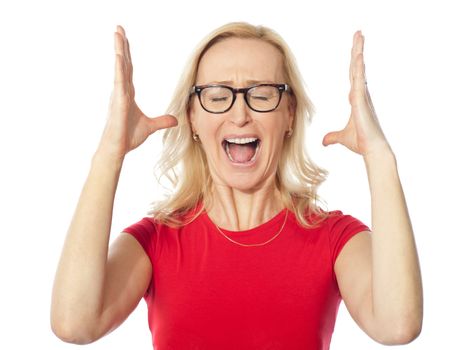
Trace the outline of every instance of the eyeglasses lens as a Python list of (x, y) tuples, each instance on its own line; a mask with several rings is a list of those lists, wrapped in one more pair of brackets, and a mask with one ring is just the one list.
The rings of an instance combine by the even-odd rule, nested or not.
[(215, 113), (221, 112), (227, 110), (230, 106), (232, 102), (233, 96), (232, 91), (226, 88), (222, 87), (208, 87), (203, 90), (201, 94), (201, 101), (204, 107), (208, 110)]
[[(278, 88), (271, 86), (258, 86), (252, 88), (247, 91), (247, 100), (250, 108), (260, 112), (274, 110), (277, 106), (279, 101), (280, 95)], [(232, 104), (234, 96), (232, 91), (225, 87), (206, 87), (201, 93), (201, 101), (205, 109), (214, 113), (220, 113), (228, 110)]]
[(276, 87), (270, 86), (261, 86), (250, 89), (247, 96), (250, 107), (256, 110), (261, 111), (267, 111), (276, 108), (280, 96), (279, 91)]

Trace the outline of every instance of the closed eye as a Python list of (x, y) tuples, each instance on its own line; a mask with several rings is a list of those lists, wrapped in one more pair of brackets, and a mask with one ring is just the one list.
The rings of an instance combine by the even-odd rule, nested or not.
[(213, 102), (223, 102), (227, 100), (229, 98), (227, 97), (220, 97), (216, 98), (211, 98), (210, 101)]
[(251, 96), (252, 99), (260, 100), (265, 101), (269, 100), (269, 97), (263, 96)]

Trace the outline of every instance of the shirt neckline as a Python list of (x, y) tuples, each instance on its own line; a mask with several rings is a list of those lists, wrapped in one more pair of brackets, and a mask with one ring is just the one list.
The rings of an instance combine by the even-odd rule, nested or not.
[[(258, 236), (262, 234), (272, 235), (280, 230), (282, 224), (285, 219), (285, 215), (289, 215), (286, 208), (284, 208), (267, 221), (255, 227), (245, 230), (236, 231), (230, 230), (220, 227), (218, 227), (223, 233), (230, 237), (245, 237)], [(206, 210), (204, 208), (202, 215), (205, 221), (212, 225), (215, 230), (217, 230), (217, 226), (212, 220), (209, 216)]]

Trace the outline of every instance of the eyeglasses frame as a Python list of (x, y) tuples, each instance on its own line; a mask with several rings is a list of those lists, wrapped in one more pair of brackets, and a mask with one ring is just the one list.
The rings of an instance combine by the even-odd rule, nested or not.
[[(193, 86), (191, 90), (190, 95), (197, 94), (201, 107), (206, 111), (213, 114), (221, 114), (226, 112), (230, 110), (234, 104), (236, 100), (237, 94), (242, 93), (245, 101), (248, 107), (255, 112), (264, 113), (270, 112), (274, 110), (278, 107), (280, 103), (282, 98), (283, 92), (291, 92), (291, 87), (287, 84), (276, 84), (264, 83), (262, 84), (258, 84), (244, 88), (234, 88), (230, 86), (224, 85), (215, 84), (201, 85), (197, 85)], [(280, 96), (277, 105), (273, 108), (269, 110), (263, 111), (257, 110), (249, 104), (247, 96), (247, 92), (252, 89), (260, 86), (270, 86), (275, 87), (279, 90)], [(219, 112), (213, 112), (206, 109), (203, 104), (201, 100), (201, 92), (205, 89), (211, 87), (220, 87), (229, 89), (232, 93), (233, 97), (230, 106), (223, 111)]]

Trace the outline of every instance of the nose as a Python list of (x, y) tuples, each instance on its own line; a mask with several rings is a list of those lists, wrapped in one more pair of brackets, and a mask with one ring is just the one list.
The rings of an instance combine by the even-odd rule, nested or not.
[(247, 104), (242, 93), (238, 93), (235, 102), (231, 108), (228, 112), (230, 121), (236, 125), (241, 127), (248, 123), (252, 120), (251, 115), (251, 110)]

